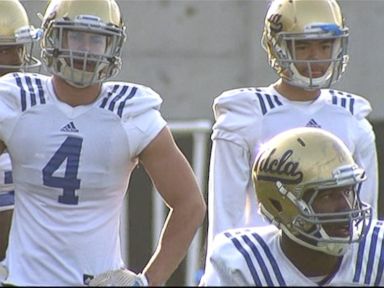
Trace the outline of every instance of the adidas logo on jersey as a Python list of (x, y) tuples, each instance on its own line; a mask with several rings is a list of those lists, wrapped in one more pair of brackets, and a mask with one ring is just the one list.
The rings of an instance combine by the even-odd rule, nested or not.
[(71, 122), (69, 123), (62, 128), (61, 129), (60, 131), (65, 132), (79, 132), (79, 131), (75, 126), (73, 122)]
[(321, 126), (313, 119), (311, 119), (306, 125), (306, 127), (308, 127), (321, 128)]

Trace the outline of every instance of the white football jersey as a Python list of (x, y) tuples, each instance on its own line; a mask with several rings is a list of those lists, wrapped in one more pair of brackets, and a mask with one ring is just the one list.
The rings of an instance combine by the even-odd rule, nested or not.
[(369, 102), (362, 97), (344, 92), (325, 89), (321, 90), (321, 94), (315, 101), (307, 102), (291, 101), (279, 94), (272, 86), (261, 88), (246, 88), (227, 91), (215, 99), (214, 106), (215, 122), (212, 135), (213, 144), (211, 156), (208, 201), (209, 224), (208, 231), (208, 254), (211, 240), (218, 233), (231, 228), (250, 227), (268, 224), (258, 212), (258, 207), (252, 181), (251, 174), (253, 163), (261, 145), (280, 132), (293, 128), (308, 126), (326, 130), (333, 133), (343, 140), (352, 153), (355, 161), (365, 169), (368, 179), (361, 185), (359, 194), (362, 200), (370, 204), (373, 209), (373, 215), (377, 217), (378, 190), (377, 157), (375, 142), (375, 136), (371, 125), (365, 118), (371, 110)]
[(8, 153), (4, 152), (5, 153), (0, 154), (0, 212), (13, 209), (14, 205), (14, 188), (12, 176), (12, 170), (10, 158)]
[[(318, 286), (318, 284), (300, 272), (285, 255), (281, 248), (279, 239), (281, 232), (274, 226), (270, 226), (228, 230), (217, 235), (213, 243), (213, 253), (207, 263), (206, 270), (201, 282), (201, 286), (286, 286), (290, 287), (299, 286)], [(384, 238), (384, 222), (374, 220), (371, 225), (366, 237), (359, 243), (352, 244), (344, 256), (337, 272), (323, 286), (384, 286), (384, 249), (382, 245)]]
[(138, 162), (138, 155), (158, 134), (166, 124), (159, 111), (162, 100), (156, 93), (149, 88), (137, 84), (118, 82), (108, 82), (103, 84), (101, 93), (96, 101), (88, 105), (73, 107), (56, 99), (50, 76), (15, 73), (0, 78), (0, 137), (6, 145), (12, 160), (13, 176), (15, 187), (15, 204), (13, 220), (5, 264), (10, 274), (5, 282), (18, 286), (40, 285), (59, 286), (80, 286), (93, 275), (123, 267), (119, 234), (120, 216), (131, 173)]

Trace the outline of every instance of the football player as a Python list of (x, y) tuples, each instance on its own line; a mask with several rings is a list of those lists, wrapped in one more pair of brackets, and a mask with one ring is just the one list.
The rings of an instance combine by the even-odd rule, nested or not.
[[(15, 204), (8, 249), (4, 262), (8, 275), (3, 284), (19, 286), (77, 286), (100, 283), (103, 277), (103, 285), (163, 285), (175, 270), (185, 255), (196, 231), (203, 221), (205, 213), (205, 204), (191, 167), (175, 143), (169, 128), (159, 111), (162, 100), (159, 95), (150, 88), (134, 83), (107, 81), (120, 71), (122, 46), (125, 40), (125, 26), (116, 0), (55, 0), (50, 2), (43, 16), (42, 61), (52, 76), (27, 73), (10, 73), (0, 79), (0, 126), (1, 151), (6, 147), (12, 159), (15, 188)], [(122, 259), (120, 243), (120, 217), (131, 173), (139, 163), (143, 165), (170, 210), (155, 252), (142, 272), (137, 275), (127, 270)], [(122, 271), (123, 273), (108, 273), (112, 271)], [(100, 280), (92, 282), (93, 277)]]
[(340, 137), (350, 150), (355, 160), (366, 171), (367, 179), (358, 189), (361, 199), (370, 204), (373, 209), (372, 215), (376, 218), (378, 214), (378, 169), (375, 136), (371, 125), (366, 118), (371, 110), (370, 103), (363, 97), (347, 92), (334, 90), (330, 88), (342, 75), (348, 62), (347, 44), (349, 37), (349, 31), (338, 3), (334, 0), (273, 0), (266, 14), (262, 43), (267, 53), (270, 65), (279, 77), (277, 81), (266, 87), (252, 87), (226, 91), (214, 101), (214, 114), (216, 121), (213, 128), (213, 145), (211, 154), (208, 201), (208, 232), (207, 247), (209, 255), (211, 242), (216, 234), (230, 228), (247, 227), (267, 224), (257, 211), (257, 199), (253, 191), (251, 175), (253, 161), (262, 144), (280, 132), (297, 127), (315, 127), (329, 131)]
[(213, 243), (212, 253), (207, 264), (206, 273), (201, 284), (209, 286), (338, 286), (384, 286), (384, 257), (382, 246), (384, 231), (384, 223), (378, 220), (371, 220), (371, 206), (359, 199), (358, 187), (366, 178), (364, 170), (355, 163), (349, 150), (340, 138), (322, 129), (306, 127), (284, 131), (265, 144), (256, 158), (253, 170), (253, 182), (259, 202), (261, 212), (273, 225), (268, 226), (231, 229), (217, 235)]
[[(39, 67), (41, 62), (33, 56), (33, 49), (40, 37), (41, 33), (39, 29), (35, 29), (30, 23), (26, 12), (21, 3), (17, 0), (9, 0), (5, 1), (0, 1), (0, 77), (10, 72), (32, 70)], [(2, 153), (0, 156), (0, 260), (4, 259), (6, 249), (8, 242), (8, 238), (14, 202), (14, 189), (12, 179), (12, 172), (10, 159), (8, 153)]]

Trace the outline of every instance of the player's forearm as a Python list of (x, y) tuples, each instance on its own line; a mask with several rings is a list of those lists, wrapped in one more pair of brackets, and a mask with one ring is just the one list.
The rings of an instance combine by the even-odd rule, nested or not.
[(377, 160), (373, 155), (369, 160), (368, 158), (364, 159), (365, 163), (360, 164), (364, 167), (366, 167), (365, 170), (367, 176), (367, 180), (362, 183), (359, 193), (360, 197), (362, 201), (366, 202), (372, 206), (372, 214), (374, 218), (378, 218), (379, 201), (378, 182), (378, 177)]
[(353, 156), (358, 165), (364, 168), (367, 178), (361, 185), (359, 193), (361, 200), (371, 205), (372, 207), (372, 214), (374, 218), (378, 218), (379, 200), (378, 160), (374, 135), (370, 136), (372, 137), (366, 136), (361, 138), (366, 139), (370, 139), (370, 141), (366, 140), (366, 142), (362, 143), (357, 150)]
[(192, 204), (176, 208), (169, 213), (156, 250), (154, 255), (144, 270), (150, 286), (164, 285), (166, 281), (170, 278), (172, 274), (177, 268), (185, 256), (196, 232), (204, 220), (205, 210), (205, 206), (200, 203)]
[(247, 186), (250, 180), (250, 165), (248, 161), (248, 156), (246, 151), (240, 146), (228, 141), (216, 141), (214, 144), (213, 157), (211, 157), (210, 165), (208, 201), (209, 225), (208, 242), (213, 241), (214, 236), (223, 231), (229, 228), (240, 227), (244, 226), (243, 218), (247, 194)]

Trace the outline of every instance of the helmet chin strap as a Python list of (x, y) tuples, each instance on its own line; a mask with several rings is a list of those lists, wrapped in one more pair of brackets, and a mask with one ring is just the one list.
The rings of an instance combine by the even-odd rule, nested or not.
[(341, 256), (345, 254), (348, 249), (350, 245), (351, 244), (345, 243), (331, 243), (319, 242), (318, 244), (319, 250), (327, 254), (329, 254), (335, 256)]
[[(349, 243), (336, 243), (324, 242), (316, 241), (317, 245), (310, 244), (310, 243), (303, 240), (292, 233), (289, 228), (278, 220), (274, 219), (273, 215), (268, 212), (263, 205), (260, 205), (260, 209), (262, 213), (271, 223), (277, 227), (282, 229), (285, 234), (293, 241), (301, 245), (310, 249), (319, 251), (330, 255), (337, 256), (341, 256), (345, 254), (349, 246)], [(329, 239), (329, 237), (321, 227), (321, 234), (325, 239)]]
[[(281, 225), (281, 227), (285, 234), (293, 241), (297, 243), (310, 249), (318, 251), (334, 256), (340, 256), (344, 255), (349, 247), (350, 243), (335, 243), (319, 241), (316, 241), (316, 245), (311, 244), (308, 242), (303, 240), (292, 233), (285, 225)], [(325, 232), (322, 227), (320, 232), (322, 235), (325, 234), (323, 237), (325, 238), (329, 238)]]
[[(289, 69), (291, 75), (284, 79), (284, 80), (291, 85), (305, 89), (311, 91), (324, 88), (329, 88), (333, 81), (334, 70), (335, 64), (332, 62), (327, 69), (327, 70), (323, 76), (316, 78), (310, 77), (306, 77), (300, 74), (295, 65), (295, 63), (291, 63)], [(310, 64), (308, 62), (308, 68), (310, 72)]]
[(59, 76), (63, 78), (66, 82), (72, 86), (79, 88), (83, 88), (87, 87), (91, 85), (103, 81), (98, 76), (101, 70), (105, 68), (105, 65), (97, 63), (97, 70), (90, 72), (83, 69), (80, 70), (70, 66), (65, 59), (59, 57), (58, 61), (60, 62)]
[(69, 84), (77, 88), (84, 88), (89, 86), (94, 83), (95, 76), (95, 72), (89, 72), (73, 68), (71, 68), (67, 65), (66, 65), (62, 67), (61, 72), (61, 77)]

